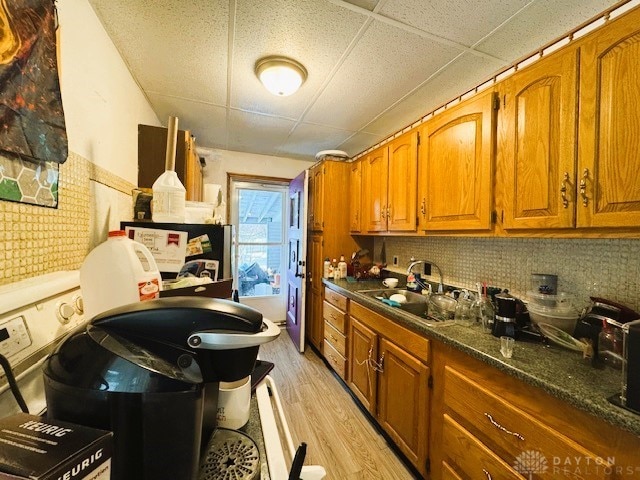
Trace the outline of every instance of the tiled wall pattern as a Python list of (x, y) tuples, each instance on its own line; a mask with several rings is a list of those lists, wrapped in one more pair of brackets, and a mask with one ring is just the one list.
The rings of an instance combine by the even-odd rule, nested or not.
[(66, 162), (60, 166), (59, 189), (59, 204), (57, 209), (0, 200), (0, 285), (56, 271), (78, 269), (89, 250), (89, 241), (90, 207), (92, 200), (90, 192), (90, 182), (95, 181), (130, 195), (133, 185), (72, 152)]
[[(411, 257), (432, 260), (442, 269), (445, 283), (475, 289), (475, 283), (486, 280), (491, 285), (509, 289), (516, 296), (525, 294), (530, 287), (532, 273), (546, 273), (558, 275), (558, 290), (575, 294), (580, 302), (588, 302), (589, 292), (594, 292), (599, 296), (622, 303), (640, 312), (640, 239), (585, 239), (465, 238), (442, 237), (428, 238), (409, 238), (387, 237), (384, 240), (387, 263), (391, 266), (394, 254), (398, 256), (400, 269), (405, 271)], [(375, 238), (375, 258), (379, 260), (383, 242), (383, 238)]]

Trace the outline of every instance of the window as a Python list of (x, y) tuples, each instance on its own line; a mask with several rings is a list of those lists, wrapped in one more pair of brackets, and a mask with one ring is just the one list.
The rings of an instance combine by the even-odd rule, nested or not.
[(284, 248), (286, 241), (283, 220), (285, 216), (285, 200), (289, 185), (281, 185), (234, 181), (232, 185), (233, 205), (233, 223), (237, 225), (236, 253), (237, 277), (237, 284), (240, 297), (267, 296), (279, 296), (281, 292), (281, 280), (286, 276)]

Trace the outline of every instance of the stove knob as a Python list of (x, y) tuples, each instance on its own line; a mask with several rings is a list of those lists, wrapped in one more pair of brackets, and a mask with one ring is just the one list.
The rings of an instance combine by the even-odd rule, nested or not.
[(73, 316), (76, 312), (75, 308), (71, 304), (63, 302), (59, 302), (56, 306), (56, 316), (59, 322), (64, 325), (68, 324)]
[(83, 300), (81, 295), (77, 294), (72, 298), (73, 306), (75, 310), (76, 313), (80, 315), (84, 313)]

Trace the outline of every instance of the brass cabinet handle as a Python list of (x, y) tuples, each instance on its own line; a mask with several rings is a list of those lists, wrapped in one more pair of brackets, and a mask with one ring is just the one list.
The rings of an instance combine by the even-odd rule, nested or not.
[(426, 215), (426, 200), (427, 199), (423, 198), (421, 204), (420, 210), (423, 217), (427, 216)]
[(513, 432), (507, 429), (494, 420), (491, 414), (490, 414), (486, 412), (484, 414), (488, 419), (491, 423), (493, 425), (500, 430), (510, 435), (512, 435), (519, 439), (523, 441), (525, 440), (523, 436), (517, 432)]
[(487, 480), (492, 480), (492, 477), (490, 473), (485, 469), (483, 469), (483, 472), (486, 476)]
[(569, 202), (566, 195), (567, 188), (567, 184), (569, 180), (569, 174), (568, 172), (564, 172), (563, 178), (560, 189), (563, 206), (564, 208), (568, 208)]
[(387, 218), (388, 220), (391, 216), (391, 209), (392, 207), (390, 203), (387, 208)]
[(588, 205), (588, 198), (586, 192), (586, 181), (588, 178), (589, 172), (588, 168), (584, 168), (583, 175), (579, 185), (580, 189), (580, 194), (582, 198), (582, 200), (583, 206), (587, 207)]
[(330, 334), (330, 337), (333, 342), (337, 343), (337, 339), (334, 335)]
[(378, 362), (372, 359), (370, 359), (370, 365), (373, 369), (374, 370), (380, 373), (384, 373), (384, 358), (385, 354), (384, 351)]

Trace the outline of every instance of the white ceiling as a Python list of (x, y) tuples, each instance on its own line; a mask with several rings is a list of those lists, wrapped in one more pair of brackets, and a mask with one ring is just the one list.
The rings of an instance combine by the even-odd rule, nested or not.
[[(172, 0), (88, 0), (163, 123), (171, 114), (179, 118), (179, 128), (192, 131), (199, 146), (312, 160), (319, 150), (340, 149), (354, 156), (422, 117), (437, 107), (487, 80), (493, 73), (574, 28), (617, 2), (605, 0)], [(290, 97), (276, 97), (267, 92), (254, 75), (255, 61), (267, 55), (285, 55), (304, 64), (309, 77), (298, 92)]]

